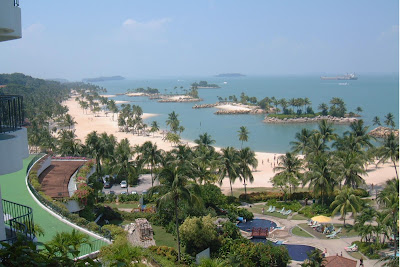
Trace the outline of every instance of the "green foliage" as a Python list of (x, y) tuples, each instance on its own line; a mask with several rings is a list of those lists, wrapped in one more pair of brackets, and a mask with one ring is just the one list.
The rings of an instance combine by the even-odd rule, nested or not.
[(283, 195), (285, 195), (281, 192), (251, 192), (253, 193), (248, 193), (246, 198), (244, 194), (241, 194), (239, 197), (240, 200), (246, 200), (246, 201), (251, 203), (258, 202), (267, 201), (271, 199), (283, 199)]
[(179, 230), (181, 233), (181, 239), (186, 248), (186, 252), (193, 256), (200, 252), (209, 247), (215, 246), (217, 238), (216, 224), (215, 226), (214, 222), (215, 218), (213, 218), (209, 215), (204, 217), (195, 217), (187, 218), (179, 228)]
[(218, 186), (211, 184), (207, 184), (200, 186), (201, 193), (201, 197), (205, 206), (208, 207), (208, 206), (212, 206), (212, 207), (225, 205), (227, 202), (227, 197), (222, 193), (220, 188)]
[(124, 237), (126, 236), (126, 233), (122, 227), (116, 225), (110, 224), (106, 225), (102, 226), (104, 227), (101, 227), (109, 231), (110, 231), (112, 239), (115, 239), (121, 236)]
[(361, 197), (369, 197), (369, 192), (367, 190), (360, 188), (358, 188), (354, 190), (354, 195)]
[(118, 201), (124, 203), (124, 202), (135, 201), (139, 201), (140, 197), (139, 194), (125, 194), (127, 195), (122, 194), (118, 196)]
[(380, 258), (379, 251), (388, 247), (388, 245), (377, 242), (364, 242), (356, 241), (354, 242), (358, 247), (359, 251), (370, 259), (378, 259)]
[(142, 253), (140, 247), (135, 247), (131, 245), (128, 241), (126, 237), (119, 236), (113, 243), (107, 246), (101, 247), (99, 257), (103, 263), (107, 266), (130, 266), (133, 261), (140, 261), (142, 257)]
[(174, 248), (165, 246), (153, 246), (149, 247), (149, 250), (156, 253), (158, 255), (160, 255), (164, 257), (169, 261), (176, 262), (178, 258), (178, 254), (176, 250)]

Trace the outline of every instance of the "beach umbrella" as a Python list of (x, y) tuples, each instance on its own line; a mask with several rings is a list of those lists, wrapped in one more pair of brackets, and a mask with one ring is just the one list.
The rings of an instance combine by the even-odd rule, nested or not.
[(326, 216), (320, 215), (318, 216), (314, 216), (316, 217), (310, 218), (314, 221), (316, 221), (320, 223), (327, 223), (331, 221), (331, 218)]

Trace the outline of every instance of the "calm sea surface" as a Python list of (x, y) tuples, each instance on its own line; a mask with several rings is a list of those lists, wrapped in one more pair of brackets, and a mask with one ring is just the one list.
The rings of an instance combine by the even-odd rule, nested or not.
[[(303, 98), (307, 97), (311, 100), (313, 109), (316, 113), (319, 103), (328, 103), (332, 97), (340, 97), (345, 101), (348, 112), (353, 111), (359, 106), (364, 110), (361, 114), (363, 121), (373, 129), (372, 122), (373, 116), (379, 116), (383, 124), (385, 114), (392, 112), (395, 116), (396, 125), (398, 125), (399, 103), (399, 75), (365, 75), (361, 75), (357, 81), (326, 81), (320, 80), (319, 76), (251, 76), (236, 78), (199, 77), (179, 77), (164, 79), (153, 79), (110, 81), (95, 84), (106, 88), (109, 94), (123, 93), (130, 89), (142, 87), (158, 88), (161, 93), (179, 93), (189, 89), (191, 83), (202, 80), (221, 85), (220, 89), (199, 89), (199, 95), (204, 101), (197, 104), (212, 103), (218, 102), (218, 96), (225, 98), (231, 95), (236, 95), (239, 99), (241, 92), (245, 92), (248, 96), (255, 96), (260, 100), (266, 96), (279, 98)], [(241, 126), (246, 126), (249, 131), (249, 141), (246, 145), (257, 151), (283, 153), (290, 149), (290, 141), (294, 140), (295, 134), (303, 128), (316, 129), (317, 124), (267, 124), (262, 122), (264, 115), (214, 115), (215, 109), (192, 109), (193, 103), (159, 103), (144, 97), (136, 97), (118, 96), (112, 99), (130, 101), (134, 104), (141, 106), (145, 113), (156, 113), (161, 115), (148, 119), (148, 125), (155, 119), (164, 129), (168, 113), (174, 111), (179, 114), (179, 118), (185, 129), (181, 136), (186, 139), (191, 140), (197, 139), (199, 135), (207, 131), (216, 141), (216, 145), (221, 147), (232, 146), (239, 148), (241, 143), (238, 139), (238, 131)], [(335, 125), (336, 132), (341, 135), (349, 126)]]

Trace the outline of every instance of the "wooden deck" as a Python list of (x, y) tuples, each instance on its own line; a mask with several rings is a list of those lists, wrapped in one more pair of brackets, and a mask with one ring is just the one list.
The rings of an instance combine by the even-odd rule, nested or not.
[(39, 181), (41, 184), (41, 190), (47, 195), (53, 198), (60, 198), (69, 197), (68, 188), (68, 184), (71, 177), (77, 169), (85, 163), (85, 161), (52, 161), (50, 166), (45, 170), (42, 173), (39, 177)]

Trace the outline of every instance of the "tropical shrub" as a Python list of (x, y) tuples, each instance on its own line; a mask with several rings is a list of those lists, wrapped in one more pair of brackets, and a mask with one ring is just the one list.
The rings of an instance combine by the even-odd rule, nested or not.
[(179, 228), (181, 234), (181, 238), (182, 244), (185, 244), (186, 252), (193, 256), (200, 252), (209, 247), (215, 246), (217, 239), (217, 233), (216, 226), (214, 223), (215, 219), (208, 215), (203, 217), (190, 217), (185, 220)]
[(358, 247), (359, 251), (370, 259), (378, 259), (380, 258), (379, 251), (388, 247), (387, 243), (383, 244), (378, 242), (364, 242), (356, 241), (354, 242)]
[(286, 208), (285, 209), (285, 210), (289, 210), (289, 209), (295, 212), (299, 211), (303, 206), (297, 201), (286, 201), (288, 202), (277, 201), (276, 199), (272, 199), (272, 200), (267, 201), (266, 205), (274, 206), (278, 209)]

